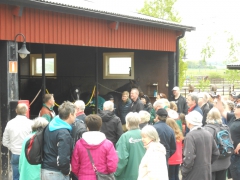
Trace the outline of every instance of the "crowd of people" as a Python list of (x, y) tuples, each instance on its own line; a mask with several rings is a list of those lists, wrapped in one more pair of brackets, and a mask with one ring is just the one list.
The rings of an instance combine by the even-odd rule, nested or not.
[[(134, 88), (130, 92), (124, 91), (120, 102), (115, 105), (113, 97), (103, 102), (101, 107), (96, 114), (84, 115), (85, 104), (81, 99), (73, 103), (66, 101), (58, 107), (58, 115), (54, 114), (53, 107), (55, 102), (53, 94), (46, 94), (43, 98), (43, 105), (38, 117), (33, 120), (28, 119), (26, 115), (28, 108), (25, 104), (18, 104), (16, 108), (17, 116), (8, 122), (5, 129), (2, 143), (11, 151), (11, 163), (13, 180), (67, 180), (71, 179), (88, 180), (96, 180), (99, 172), (117, 180), (179, 180), (181, 175), (183, 180), (225, 180), (229, 178), (238, 180), (240, 176), (240, 94), (231, 93), (229, 98), (214, 94), (205, 93), (189, 93), (186, 98), (181, 95), (179, 87), (174, 87), (172, 91), (174, 98), (170, 102), (164, 93), (158, 93), (156, 100), (152, 105), (150, 98)], [(25, 155), (25, 144), (36, 132), (44, 129), (43, 154), (43, 162), (37, 166), (29, 164)], [(224, 133), (225, 143), (229, 140), (227, 145), (218, 143), (221, 138), (220, 131)], [(222, 145), (226, 151), (222, 151)]]

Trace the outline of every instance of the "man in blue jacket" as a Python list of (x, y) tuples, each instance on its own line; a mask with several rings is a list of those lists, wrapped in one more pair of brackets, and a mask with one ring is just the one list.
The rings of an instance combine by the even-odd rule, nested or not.
[(166, 120), (168, 116), (168, 112), (163, 108), (159, 108), (156, 113), (157, 117), (153, 120), (155, 121), (154, 127), (157, 131), (161, 142), (161, 144), (163, 144), (166, 149), (166, 161), (168, 165), (168, 159), (175, 153), (176, 149), (176, 143), (175, 136), (174, 132), (172, 128), (166, 124)]
[(76, 116), (75, 105), (67, 101), (58, 108), (59, 115), (54, 118), (49, 124), (44, 133), (44, 147), (42, 169), (41, 176), (42, 174), (42, 180), (69, 180), (70, 166), (70, 159), (73, 145), (72, 138), (70, 132), (72, 129), (71, 124), (74, 123)]

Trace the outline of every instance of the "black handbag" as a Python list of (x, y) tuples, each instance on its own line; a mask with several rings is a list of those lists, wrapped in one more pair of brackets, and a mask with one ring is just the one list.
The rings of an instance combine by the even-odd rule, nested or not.
[(109, 174), (100, 173), (97, 169), (92, 158), (91, 154), (89, 149), (87, 149), (88, 155), (90, 159), (91, 163), (93, 167), (93, 169), (96, 174), (96, 176), (97, 180), (115, 180), (114, 174), (113, 173)]

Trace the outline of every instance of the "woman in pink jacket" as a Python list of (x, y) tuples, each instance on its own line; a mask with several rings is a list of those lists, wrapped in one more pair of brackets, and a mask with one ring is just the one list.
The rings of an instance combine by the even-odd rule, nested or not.
[(111, 141), (107, 140), (104, 134), (99, 131), (101, 127), (102, 123), (102, 119), (97, 115), (91, 115), (87, 116), (85, 120), (88, 131), (83, 134), (81, 139), (77, 141), (73, 153), (71, 163), (72, 171), (79, 179), (83, 180), (87, 179), (88, 180), (96, 180), (96, 175), (94, 171), (90, 160), (88, 154), (87, 149), (89, 149), (96, 167), (99, 172), (106, 174), (114, 173), (116, 171), (118, 162), (118, 157), (115, 149)]
[(176, 142), (176, 150), (174, 154), (170, 157), (168, 161), (169, 167), (169, 180), (179, 180), (179, 167), (182, 162), (182, 144), (183, 138), (184, 138), (182, 133), (178, 125), (175, 120), (171, 118), (167, 118), (166, 123), (168, 125), (172, 128), (175, 134)]

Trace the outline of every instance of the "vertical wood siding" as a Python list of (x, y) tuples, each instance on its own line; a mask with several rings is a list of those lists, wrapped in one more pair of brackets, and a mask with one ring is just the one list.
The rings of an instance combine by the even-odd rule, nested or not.
[[(14, 16), (12, 12), (13, 7), (8, 5), (0, 4), (0, 40), (14, 40), (15, 35), (18, 33), (24, 33), (27, 42), (32, 43), (58, 44), (83, 46), (117, 48), (132, 49), (150, 50), (165, 51), (175, 51), (176, 47), (176, 37), (178, 32), (171, 30), (144, 26), (124, 23), (120, 22), (118, 30), (109, 29), (108, 21), (104, 20), (74, 15), (60, 13), (41, 10), (28, 8), (24, 8), (22, 17)], [(22, 41), (20, 35), (16, 41)]]

